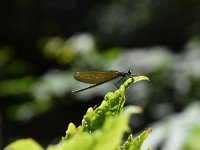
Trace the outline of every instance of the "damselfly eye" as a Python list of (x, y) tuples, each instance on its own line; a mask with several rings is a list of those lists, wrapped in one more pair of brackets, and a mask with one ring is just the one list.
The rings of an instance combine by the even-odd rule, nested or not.
[(129, 70), (128, 73), (130, 75), (133, 73)]

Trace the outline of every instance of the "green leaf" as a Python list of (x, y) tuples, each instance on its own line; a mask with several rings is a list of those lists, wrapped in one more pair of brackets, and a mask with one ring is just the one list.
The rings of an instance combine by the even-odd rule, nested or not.
[(199, 138), (200, 136), (200, 126), (196, 126), (192, 128), (191, 132), (190, 132), (185, 140), (185, 143), (183, 144), (183, 148), (181, 149), (186, 150), (199, 150), (200, 148)]
[(143, 143), (152, 131), (152, 130), (150, 127), (149, 129), (145, 131), (140, 135), (134, 139), (133, 139), (132, 135), (129, 136), (127, 141), (126, 141), (122, 147), (122, 150), (140, 150)]
[[(54, 145), (48, 147), (47, 150), (81, 150), (114, 150), (120, 145), (124, 132), (129, 130), (128, 125), (128, 121), (130, 117), (130, 114), (124, 113), (123, 113), (118, 116), (112, 117), (107, 118), (102, 128), (92, 133), (84, 132), (77, 134), (73, 137), (68, 140), (64, 140), (60, 143), (57, 145), (52, 146)], [(73, 130), (74, 127), (71, 127), (69, 128)]]
[(37, 143), (32, 139), (30, 138), (26, 139), (21, 139), (16, 141), (12, 143), (3, 149), (6, 150), (43, 150), (43, 148)]
[[(114, 92), (115, 93), (109, 92), (109, 93), (105, 95), (104, 99), (99, 107), (95, 109), (91, 108), (88, 109), (85, 116), (84, 116), (82, 121), (82, 125), (78, 127), (79, 131), (86, 131), (90, 133), (94, 132), (97, 129), (101, 127), (107, 117), (112, 116), (114, 116), (120, 113), (123, 109), (124, 104), (126, 99), (125, 93), (128, 87), (132, 84), (142, 80), (149, 80), (149, 78), (145, 76), (134, 76), (136, 77), (130, 78), (124, 82), (125, 83), (121, 85), (119, 89)], [(66, 130), (66, 135), (64, 139), (68, 139), (73, 136), (79, 132), (73, 132), (69, 131), (69, 127), (67, 131)]]

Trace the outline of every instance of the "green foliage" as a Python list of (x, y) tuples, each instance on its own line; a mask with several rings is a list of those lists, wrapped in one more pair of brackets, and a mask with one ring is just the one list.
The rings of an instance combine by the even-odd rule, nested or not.
[(150, 127), (148, 130), (143, 132), (141, 135), (134, 139), (133, 140), (132, 133), (128, 138), (128, 139), (124, 144), (122, 147), (122, 150), (136, 150), (141, 149), (141, 147), (144, 141), (152, 131), (152, 130)]
[(183, 148), (185, 150), (199, 150), (200, 148), (199, 138), (200, 136), (200, 126), (196, 126), (193, 130), (189, 135), (187, 138)]
[(128, 114), (122, 114), (120, 115), (115, 117), (111, 117), (107, 118), (102, 128), (98, 130), (97, 130), (93, 133), (79, 131), (81, 132), (76, 132), (76, 133), (77, 134), (68, 140), (64, 140), (58, 145), (48, 147), (48, 150), (57, 150), (57, 149), (61, 150), (65, 150), (69, 149), (76, 150), (82, 149), (83, 150), (103, 150), (101, 149), (108, 150), (113, 150), (120, 144), (122, 136), (125, 131), (128, 131), (128, 125), (127, 125), (130, 115)]
[[(48, 146), (47, 150), (65, 150), (69, 149), (74, 150), (78, 149), (85, 150), (113, 150), (118, 149), (127, 150), (131, 149), (137, 150), (141, 149), (141, 145), (148, 136), (152, 129), (149, 129), (141, 134), (141, 135), (134, 139), (131, 134), (128, 139), (120, 149), (121, 141), (125, 132), (129, 131), (128, 122), (131, 115), (130, 111), (126, 111), (122, 112), (124, 104), (126, 99), (125, 94), (127, 88), (133, 83), (143, 80), (150, 80), (144, 76), (139, 76), (137, 77), (129, 78), (119, 89), (113, 93), (109, 93), (105, 95), (105, 100), (103, 100), (101, 104), (98, 108), (94, 109), (93, 108), (89, 108), (83, 118), (82, 123), (78, 128), (72, 123), (70, 123), (66, 132), (66, 136), (56, 145), (52, 145)], [(12, 150), (16, 150), (21, 149), (19, 150), (27, 149), (27, 145), (34, 149), (39, 150), (41, 147), (36, 144), (33, 140), (27, 139), (29, 140), (23, 140), (17, 141), (11, 144), (4, 149), (9, 150), (12, 148)]]
[(28, 150), (26, 149), (31, 150), (42, 150), (43, 148), (36, 142), (32, 139), (28, 138), (29, 139), (21, 139), (14, 142), (7, 146), (4, 150)]
[(0, 49), (0, 67), (6, 63), (10, 60), (12, 59), (13, 55), (13, 48), (10, 46), (5, 46), (1, 48)]
[(84, 57), (86, 57), (86, 54), (93, 52), (96, 48), (95, 46), (93, 37), (89, 34), (83, 34), (79, 35), (75, 35), (70, 38), (66, 40), (62, 39), (64, 38), (56, 37), (50, 38), (45, 40), (45, 39), (41, 41), (47, 41), (45, 42), (41, 42), (42, 48), (42, 50), (44, 54), (47, 58), (56, 60), (58, 63), (63, 64), (69, 64), (73, 62), (74, 60), (78, 58), (79, 59), (81, 58), (80, 55)]
[[(126, 99), (125, 94), (126, 90), (129, 86), (130, 84), (143, 80), (148, 80), (148, 78), (144, 76), (139, 76), (137, 77), (129, 78), (120, 88), (113, 93), (110, 92), (104, 96), (105, 100), (103, 100), (100, 106), (94, 110), (93, 108), (89, 108), (87, 111), (87, 112), (82, 121), (82, 126), (78, 127), (78, 130), (86, 131), (90, 133), (101, 127), (105, 120), (105, 118), (112, 116), (115, 116), (120, 113), (123, 109), (124, 104)], [(75, 132), (71, 124), (70, 126), (66, 132), (66, 139), (73, 136)], [(72, 132), (69, 129), (73, 129)]]
[(30, 92), (31, 88), (32, 83), (33, 85), (34, 79), (32, 77), (26, 76), (28, 77), (24, 77), (19, 79), (11, 79), (2, 81), (0, 85), (0, 96), (16, 95), (25, 94), (29, 92)]

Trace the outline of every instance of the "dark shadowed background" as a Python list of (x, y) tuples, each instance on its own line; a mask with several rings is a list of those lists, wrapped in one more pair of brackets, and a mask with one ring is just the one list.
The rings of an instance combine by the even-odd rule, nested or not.
[(88, 108), (100, 103), (107, 92), (116, 90), (115, 81), (78, 94), (71, 94), (72, 90), (87, 86), (86, 84), (75, 81), (73, 77), (73, 72), (84, 70), (115, 70), (124, 71), (131, 70), (136, 75), (146, 75), (152, 80), (148, 83), (141, 82), (131, 86), (127, 92), (127, 100), (126, 105), (138, 105), (144, 109), (144, 113), (140, 115), (133, 115), (130, 124), (135, 135), (148, 127), (153, 127), (153, 132), (147, 143), (154, 149), (183, 149), (187, 150), (200, 149), (199, 141), (200, 135), (200, 120), (198, 119), (200, 112), (200, 19), (200, 0), (164, 0), (153, 0), (149, 1), (143, 0), (117, 0), (111, 1), (61, 0), (57, 1), (53, 0), (8, 0), (0, 2), (0, 149), (17, 139), (31, 137), (44, 146), (59, 141), (64, 134), (70, 121), (80, 126), (83, 116)]

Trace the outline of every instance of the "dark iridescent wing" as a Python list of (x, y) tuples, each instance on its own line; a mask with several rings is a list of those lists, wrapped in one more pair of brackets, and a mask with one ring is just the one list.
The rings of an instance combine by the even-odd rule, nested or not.
[(77, 72), (74, 74), (74, 78), (78, 81), (91, 84), (100, 84), (98, 83), (106, 82), (118, 77), (120, 73), (121, 72), (115, 71), (89, 71), (87, 72)]

